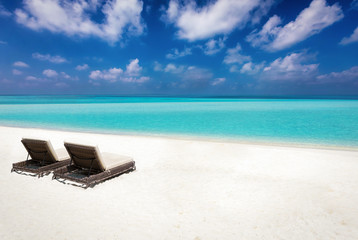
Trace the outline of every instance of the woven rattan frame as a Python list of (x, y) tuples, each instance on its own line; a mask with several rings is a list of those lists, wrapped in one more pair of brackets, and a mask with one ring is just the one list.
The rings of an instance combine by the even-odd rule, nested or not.
[[(73, 184), (74, 185), (79, 186), (84, 188), (93, 187), (97, 184), (105, 181), (109, 179), (120, 175), (124, 173), (128, 173), (132, 171), (136, 170), (135, 163), (134, 161), (127, 163), (122, 165), (102, 172), (92, 173), (88, 176), (87, 173), (88, 169), (84, 169), (80, 167), (73, 165), (68, 166), (58, 169), (53, 172), (53, 179), (59, 180), (61, 182), (66, 183), (66, 179), (67, 180), (77, 183), (79, 185)], [(73, 177), (72, 174), (82, 172), (83, 178)]]
[(32, 174), (25, 174), (28, 173), (32, 173), (33, 176), (42, 177), (49, 174), (53, 171), (68, 165), (70, 164), (70, 159), (61, 161), (55, 163), (45, 162), (45, 165), (35, 169), (30, 167), (35, 164), (39, 164), (39, 162), (31, 159), (32, 160), (27, 160), (16, 163), (14, 163), (11, 172), (16, 172), (21, 174), (30, 175)]
[[(35, 176), (42, 177), (49, 174), (53, 171), (64, 166), (69, 165), (71, 158), (60, 161), (56, 161), (49, 148), (47, 141), (34, 139), (21, 140), (28, 153), (27, 160), (15, 163), (14, 163), (12, 167), (11, 172), (16, 172), (22, 174)], [(39, 152), (33, 151), (29, 146), (29, 144), (44, 144), (44, 149)], [(29, 159), (29, 156), (37, 158)], [(33, 167), (36, 166), (36, 168)]]

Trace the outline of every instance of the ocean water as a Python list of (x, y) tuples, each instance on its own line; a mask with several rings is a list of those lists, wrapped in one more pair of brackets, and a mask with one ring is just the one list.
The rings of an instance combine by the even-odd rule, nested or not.
[(197, 137), (245, 141), (311, 144), (358, 147), (358, 100), (282, 99), (247, 99), (213, 98), (170, 98), (148, 97), (74, 96), (0, 96), (0, 125), (9, 126), (32, 127), (108, 133), (172, 136)]

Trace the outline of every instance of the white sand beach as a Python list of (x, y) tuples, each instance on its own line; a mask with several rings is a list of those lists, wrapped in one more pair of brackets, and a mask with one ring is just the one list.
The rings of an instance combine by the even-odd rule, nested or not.
[[(271, 146), (249, 144), (171, 139), (165, 138), (98, 134), (22, 128), (0, 127), (0, 150), (1, 154), (0, 169), (0, 239), (77, 239), (196, 239), (287, 239), (324, 240), (331, 239), (358, 240), (358, 151), (337, 150)], [(52, 179), (52, 174), (39, 179), (10, 172), (13, 163), (24, 160), (27, 154), (20, 141), (22, 136), (36, 136), (50, 139), (55, 148), (62, 147), (65, 139), (73, 138), (98, 143), (100, 150), (131, 156), (136, 160), (137, 170), (129, 174), (125, 174), (85, 190), (81, 188), (63, 184)]]

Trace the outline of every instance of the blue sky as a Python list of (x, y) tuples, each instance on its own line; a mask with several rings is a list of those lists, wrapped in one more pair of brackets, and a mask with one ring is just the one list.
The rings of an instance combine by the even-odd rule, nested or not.
[(0, 0), (0, 94), (97, 94), (215, 96), (300, 95), (358, 95), (358, 0), (337, 1), (325, 0), (211, 0), (207, 1), (179, 0), (107, 0), (7, 0)]

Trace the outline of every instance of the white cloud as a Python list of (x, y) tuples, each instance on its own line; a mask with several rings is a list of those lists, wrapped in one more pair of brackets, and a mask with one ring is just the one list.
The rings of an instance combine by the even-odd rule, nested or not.
[(254, 12), (254, 10), (260, 9), (263, 3), (267, 3), (264, 8), (266, 9), (272, 6), (272, 1), (256, 0), (223, 0), (211, 1), (205, 6), (199, 8), (194, 0), (185, 1), (181, 3), (177, 0), (171, 0), (165, 14), (164, 18), (167, 23), (174, 23), (179, 30), (178, 35), (179, 38), (193, 41), (209, 38), (219, 34), (227, 34), (231, 32), (236, 28), (244, 27)]
[(171, 50), (171, 53), (168, 53), (166, 56), (166, 58), (171, 59), (175, 59), (189, 55), (193, 54), (192, 53), (192, 49), (190, 48), (186, 48), (182, 50), (184, 51), (180, 51), (176, 48)]
[(32, 56), (33, 58), (43, 61), (47, 61), (58, 64), (61, 63), (69, 62), (66, 59), (60, 56), (56, 55), (57, 56), (52, 56), (48, 54), (42, 55), (44, 54), (37, 53), (33, 53)]
[(49, 69), (47, 69), (42, 72), (44, 76), (45, 75), (47, 77), (51, 78), (59, 76), (58, 75), (58, 74), (55, 70)]
[(251, 61), (251, 58), (252, 57), (241, 54), (242, 49), (239, 43), (238, 42), (235, 48), (231, 48), (227, 50), (227, 54), (224, 59), (224, 63), (227, 64), (241, 64), (245, 62)]
[(310, 55), (308, 55), (303, 52), (299, 53), (292, 53), (283, 58), (279, 58), (273, 61), (269, 66), (264, 68), (262, 75), (262, 79), (265, 80), (305, 80), (314, 76), (317, 72), (318, 64), (303, 64), (314, 58)]
[(313, 0), (308, 8), (304, 9), (297, 17), (295, 20), (290, 22), (283, 27), (279, 26), (282, 20), (276, 15), (270, 18), (267, 23), (263, 26), (262, 30), (258, 32), (257, 29), (248, 35), (246, 40), (254, 46), (259, 46), (269, 51), (275, 51), (284, 49), (289, 47), (308, 38), (313, 35), (317, 34), (322, 30), (343, 18), (343, 13), (338, 3), (336, 3), (331, 6), (327, 5), (326, 0)]
[(72, 80), (74, 81), (78, 80), (78, 77), (72, 77), (66, 73), (65, 72), (61, 72), (59, 73), (56, 71), (51, 69), (47, 69), (42, 72), (46, 77), (53, 79), (52, 80), (48, 79), (37, 78), (32, 76), (29, 76), (25, 79), (35, 81), (42, 81), (46, 82), (62, 79), (68, 80)]
[(263, 63), (259, 64), (255, 64), (252, 62), (248, 62), (244, 64), (240, 70), (240, 73), (250, 74), (254, 74), (258, 73), (262, 69), (264, 65)]
[(88, 64), (84, 64), (82, 65), (77, 65), (75, 69), (79, 71), (85, 70), (89, 68)]
[(277, 26), (282, 23), (281, 22), (281, 18), (276, 15), (274, 15), (265, 23), (260, 32), (257, 32), (257, 30), (254, 31), (248, 35), (246, 39), (251, 45), (255, 47), (260, 46), (264, 43), (268, 43), (272, 41), (275, 35), (276, 37), (282, 28)]
[(38, 85), (40, 83), (48, 83), (54, 81), (46, 78), (40, 78), (33, 76), (28, 76), (24, 79), (29, 83), (32, 83), (29, 85)]
[(92, 71), (89, 76), (91, 79), (96, 80), (105, 80), (111, 82), (116, 82), (121, 74), (123, 73), (123, 70), (120, 68), (112, 68), (110, 69), (101, 71), (99, 70)]
[(3, 41), (0, 40), (0, 44), (4, 44), (3, 45), (7, 44), (7, 42)]
[(24, 79), (30, 81), (35, 81), (39, 79), (33, 76), (28, 76)]
[(9, 17), (13, 14), (9, 11), (0, 3), (0, 16), (7, 17)]
[(28, 68), (30, 66), (24, 62), (20, 61), (16, 61), (18, 62), (14, 62), (13, 65), (13, 66), (18, 67)]
[(136, 83), (142, 83), (146, 82), (150, 80), (150, 77), (146, 76), (142, 76), (137, 78), (135, 77), (125, 77), (121, 78), (121, 81), (125, 82)]
[(214, 86), (224, 83), (226, 80), (226, 78), (218, 78), (214, 79), (214, 81), (210, 84), (213, 86)]
[(161, 64), (157, 61), (154, 62), (154, 66), (153, 70), (156, 71), (163, 71), (163, 67), (162, 64)]
[(170, 63), (169, 64), (168, 63), (164, 69), (164, 72), (172, 73), (176, 74), (181, 73), (185, 70), (185, 67), (181, 65), (178, 66), (174, 64)]
[(160, 71), (165, 73), (174, 75), (174, 77), (170, 77), (171, 81), (170, 82), (170, 86), (173, 87), (173, 86), (183, 88), (196, 88), (205, 87), (209, 85), (209, 83), (213, 76), (212, 72), (210, 70), (194, 66), (178, 65), (171, 63), (167, 64), (164, 68), (159, 62), (155, 62), (154, 71)]
[(221, 51), (225, 46), (225, 42), (226, 38), (219, 38), (218, 40), (212, 39), (206, 42), (204, 46), (202, 47), (204, 52), (204, 54), (209, 55), (213, 55)]
[(232, 72), (237, 72), (249, 74), (253, 74), (258, 72), (262, 69), (263, 65), (263, 63), (259, 64), (256, 64), (252, 63), (252, 60), (250, 56), (244, 55), (241, 53), (242, 49), (239, 43), (238, 42), (235, 48), (231, 48), (227, 50), (227, 53), (223, 61), (226, 64), (230, 66), (229, 71)]
[(136, 57), (136, 59), (132, 60), (131, 61), (126, 67), (126, 74), (129, 76), (139, 76), (142, 70), (142, 67), (139, 66), (139, 61)]
[(172, 74), (174, 76), (169, 78), (172, 81), (168, 81), (171, 87), (188, 88), (199, 88), (206, 87), (210, 84), (210, 80), (214, 77), (210, 70), (194, 66), (178, 65), (171, 63), (167, 64), (164, 68), (161, 64), (157, 63), (158, 66), (157, 71), (161, 71), (168, 74)]
[(351, 36), (347, 37), (345, 37), (341, 40), (340, 44), (342, 45), (346, 45), (354, 42), (358, 42), (358, 26), (354, 31)]
[(67, 73), (63, 72), (61, 72), (61, 77), (65, 79), (71, 79), (71, 78)]
[[(141, 35), (145, 26), (142, 22), (141, 15), (144, 3), (140, 0), (109, 0), (105, 2), (94, 0), (90, 1), (78, 0), (54, 0), (50, 1), (44, 0), (24, 0), (22, 9), (16, 9), (15, 12), (17, 22), (24, 25), (30, 29), (38, 31), (44, 29), (56, 33), (63, 33), (68, 36), (77, 36), (81, 37), (96, 36), (112, 44), (120, 40), (126, 35)], [(97, 22), (91, 20), (99, 13), (104, 15), (103, 19)]]
[(130, 62), (126, 67), (126, 71), (124, 71), (120, 68), (113, 68), (106, 70), (96, 70), (91, 72), (89, 76), (92, 79), (90, 82), (95, 85), (98, 85), (98, 82), (92, 81), (95, 80), (104, 80), (109, 82), (112, 83), (120, 81), (124, 82), (141, 83), (148, 81), (150, 78), (146, 76), (141, 76), (142, 67), (139, 64), (139, 59), (135, 59), (130, 61)]
[(357, 81), (358, 83), (358, 66), (355, 66), (347, 70), (345, 70), (341, 72), (332, 72), (328, 74), (321, 75), (317, 77), (317, 80), (322, 83), (335, 83), (342, 82)]
[(258, 8), (254, 13), (252, 16), (251, 21), (254, 24), (258, 24), (263, 16), (266, 16), (269, 11), (273, 5), (281, 1), (282, 0), (263, 0), (265, 1), (261, 1)]
[(13, 69), (12, 71), (13, 75), (21, 75), (22, 73), (22, 72), (16, 69)]

